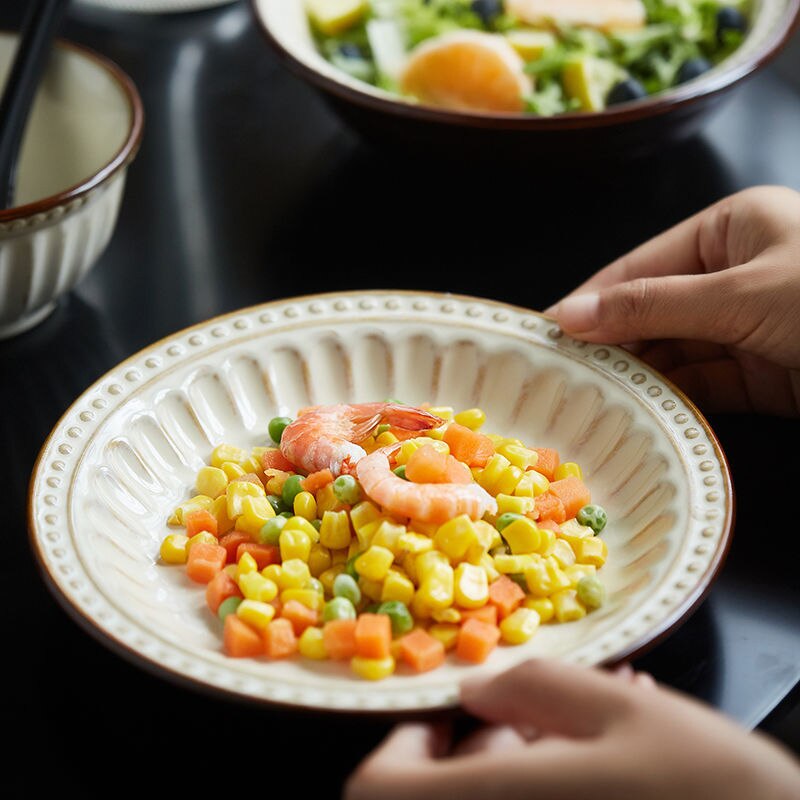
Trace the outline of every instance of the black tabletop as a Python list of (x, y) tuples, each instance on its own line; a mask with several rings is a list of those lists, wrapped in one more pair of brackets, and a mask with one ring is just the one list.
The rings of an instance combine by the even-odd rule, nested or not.
[[(202, 11), (156, 15), (115, 12), (75, 0), (62, 32), (112, 58), (132, 77), (143, 98), (146, 117), (142, 147), (131, 167), (116, 232), (96, 267), (41, 325), (0, 345), (0, 478), (6, 509), (0, 570), (6, 611), (0, 717), (13, 738), (4, 779), (13, 797), (41, 797), (46, 790), (75, 790), (82, 797), (104, 796), (115, 789), (248, 792), (269, 790), (273, 774), (290, 776), (304, 797), (309, 787), (335, 796), (343, 778), (389, 728), (390, 720), (291, 713), (246, 705), (179, 687), (116, 656), (75, 624), (45, 588), (29, 548), (25, 517), (27, 483), (37, 452), (60, 415), (85, 388), (124, 358), (159, 338), (220, 313), (267, 300), (320, 291), (357, 288), (429, 289), (484, 296), (542, 309), (613, 257), (723, 196), (750, 185), (775, 182), (800, 189), (800, 40), (796, 37), (777, 60), (735, 90), (697, 138), (630, 163), (538, 165), (535, 150), (527, 163), (503, 165), (491, 158), (464, 161), (376, 147), (343, 125), (320, 95), (286, 70), (262, 39), (248, 2), (235, 2)], [(779, 498), (795, 497), (800, 428), (795, 421), (756, 416), (708, 415), (730, 461), (737, 498), (737, 517), (730, 555), (706, 600), (684, 625), (635, 664), (664, 682), (710, 703), (747, 727), (759, 726), (797, 747), (792, 720), (797, 718), (800, 671), (800, 599), (796, 515), (781, 516)], [(0, 0), (0, 27), (17, 28), (21, 13), (17, 0)], [(29, 757), (33, 768), (13, 769)]]

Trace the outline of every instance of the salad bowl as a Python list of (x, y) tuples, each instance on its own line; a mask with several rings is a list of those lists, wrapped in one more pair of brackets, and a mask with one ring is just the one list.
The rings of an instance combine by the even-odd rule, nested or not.
[(739, 46), (719, 63), (693, 78), (682, 80), (671, 87), (640, 98), (591, 111), (573, 110), (546, 116), (525, 112), (476, 111), (428, 105), (352, 76), (323, 56), (316, 30), (309, 19), (304, 0), (251, 0), (251, 9), (267, 43), (290, 70), (317, 89), (351, 127), (371, 142), (395, 147), (486, 159), (538, 157), (546, 153), (568, 155), (571, 161), (595, 160), (599, 157), (630, 158), (684, 141), (697, 133), (736, 87), (770, 61), (784, 46), (799, 22), (800, 0), (751, 0), (746, 31)]
[[(705, 418), (677, 388), (624, 350), (572, 341), (549, 319), (528, 309), (479, 298), (427, 292), (375, 290), (297, 297), (243, 309), (172, 334), (119, 364), (76, 399), (44, 443), (30, 482), (29, 527), (31, 542), (47, 584), (69, 614), (91, 634), (125, 658), (174, 682), (243, 700), (334, 712), (418, 713), (455, 707), (461, 679), (537, 656), (590, 665), (610, 665), (641, 654), (681, 625), (704, 598), (725, 558), (733, 525), (733, 496), (726, 458)], [(594, 501), (606, 508), (608, 561), (602, 569), (608, 602), (579, 621), (544, 626), (525, 644), (498, 647), (484, 664), (472, 665), (450, 657), (443, 666), (421, 675), (404, 670), (374, 683), (357, 678), (343, 662), (227, 657), (222, 645), (222, 624), (207, 611), (205, 589), (159, 556), (172, 511), (191, 496), (196, 474), (220, 442), (249, 448), (269, 443), (268, 420), (312, 404), (361, 401), (389, 397), (463, 408), (480, 407), (487, 415), (485, 430), (555, 448), (582, 467)]]

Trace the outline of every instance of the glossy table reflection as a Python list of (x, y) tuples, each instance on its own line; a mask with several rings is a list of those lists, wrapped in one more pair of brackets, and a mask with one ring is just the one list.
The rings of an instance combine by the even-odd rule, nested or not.
[[(289, 713), (255, 708), (177, 687), (113, 655), (76, 625), (51, 597), (37, 573), (25, 533), (25, 487), (38, 450), (56, 420), (83, 389), (122, 359), (162, 336), (216, 314), (278, 297), (344, 288), (421, 288), (481, 295), (542, 309), (609, 259), (728, 193), (760, 182), (800, 187), (800, 79), (793, 84), (800, 47), (797, 37), (780, 59), (734, 92), (700, 138), (624, 167), (537, 164), (536, 154), (513, 171), (487, 158), (482, 164), (437, 161), (369, 147), (341, 124), (318, 95), (287, 72), (265, 46), (245, 1), (193, 13), (150, 15), (107, 11), (75, 1), (64, 30), (67, 37), (88, 44), (118, 62), (134, 79), (144, 99), (146, 117), (143, 147), (132, 167), (116, 234), (97, 267), (42, 325), (24, 336), (0, 344), (2, 479), (8, 511), (0, 569), (6, 598), (6, 643), (0, 716), (14, 736), (8, 762), (33, 754), (43, 769), (8, 771), (8, 797), (42, 796), (47, 790), (74, 791), (81, 797), (104, 796), (118, 784), (133, 792), (165, 789), (208, 794), (232, 785), (228, 757), (240, 746), (264, 764), (278, 763), (312, 789), (335, 795), (343, 778), (388, 729), (389, 720)], [(659, 679), (715, 705), (747, 726), (773, 731), (795, 747), (796, 692), (800, 671), (800, 594), (795, 533), (771, 518), (758, 487), (762, 465), (770, 465), (772, 491), (793, 498), (800, 431), (796, 422), (759, 417), (711, 416), (729, 458), (737, 491), (737, 525), (731, 553), (707, 600), (683, 627), (637, 663)], [(17, 27), (21, 16), (17, 0), (0, 0), (0, 27)]]

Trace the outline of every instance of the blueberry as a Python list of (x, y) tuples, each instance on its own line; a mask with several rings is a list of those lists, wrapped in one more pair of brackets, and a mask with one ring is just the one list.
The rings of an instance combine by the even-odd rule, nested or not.
[(676, 83), (681, 84), (696, 78), (700, 76), (711, 69), (712, 65), (706, 58), (699, 57), (689, 59), (681, 65), (676, 77)]
[(339, 45), (339, 53), (346, 58), (363, 59), (364, 55), (361, 49), (357, 44), (346, 42)]
[(609, 92), (606, 101), (608, 106), (627, 102), (639, 99), (645, 97), (648, 93), (642, 84), (637, 80), (633, 78), (629, 78), (615, 84)]
[(728, 6), (720, 8), (716, 15), (717, 37), (720, 43), (723, 43), (724, 35), (726, 31), (733, 31), (741, 33), (745, 32), (747, 28), (747, 21), (744, 15), (736, 8)]
[(473, 12), (480, 18), (484, 25), (488, 27), (494, 19), (502, 13), (503, 9), (501, 0), (472, 0), (470, 7)]

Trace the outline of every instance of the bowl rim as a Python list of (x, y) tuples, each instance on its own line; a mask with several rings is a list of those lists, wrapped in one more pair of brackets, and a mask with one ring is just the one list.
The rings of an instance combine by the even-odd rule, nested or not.
[[(144, 109), (142, 100), (137, 88), (130, 76), (118, 65), (108, 57), (83, 44), (59, 37), (53, 44), (63, 50), (71, 51), (84, 59), (92, 62), (106, 72), (122, 91), (130, 110), (130, 122), (125, 140), (111, 159), (99, 169), (83, 180), (55, 194), (18, 206), (7, 209), (0, 209), (0, 223), (21, 219), (44, 213), (86, 195), (124, 168), (131, 162), (137, 153), (141, 142), (144, 122)], [(7, 29), (0, 29), (0, 36), (7, 35), (19, 39), (18, 31)]]
[(643, 99), (593, 112), (571, 112), (547, 117), (521, 113), (478, 112), (444, 109), (410, 102), (399, 96), (393, 97), (388, 94), (373, 94), (333, 79), (308, 66), (283, 45), (271, 31), (260, 11), (260, 5), (271, 0), (249, 0), (249, 7), (258, 27), (268, 43), (291, 70), (320, 89), (340, 99), (369, 110), (387, 113), (392, 116), (447, 125), (465, 125), (473, 128), (502, 129), (522, 131), (550, 131), (608, 127), (618, 124), (666, 114), (702, 98), (731, 88), (775, 57), (800, 25), (800, 0), (789, 0), (782, 19), (788, 23), (782, 28), (777, 28), (748, 59), (734, 68), (716, 72), (705, 80), (689, 82)]
[[(76, 602), (75, 597), (65, 592), (48, 567), (41, 545), (34, 501), (37, 482), (45, 456), (57, 433), (84, 398), (108, 380), (111, 375), (122, 372), (149, 353), (199, 330), (209, 330), (214, 325), (233, 320), (240, 316), (301, 303), (345, 297), (352, 298), (384, 296), (423, 296), (440, 300), (475, 301), (501, 309), (522, 311), (554, 324), (554, 320), (542, 312), (510, 302), (460, 293), (382, 287), (310, 293), (275, 299), (216, 314), (206, 319), (169, 333), (128, 356), (111, 368), (77, 396), (55, 423), (41, 445), (29, 477), (27, 492), (27, 539), (40, 576), (65, 613), (81, 628), (112, 651), (152, 675), (209, 696), (261, 707), (281, 708), (299, 713), (358, 716), (377, 718), (388, 716), (393, 719), (458, 715), (461, 711), (460, 703), (422, 708), (376, 709), (309, 706), (279, 699), (254, 696), (208, 682), (197, 676), (182, 672), (134, 648), (110, 630), (102, 626)], [(693, 589), (660, 623), (609, 658), (599, 661), (595, 668), (612, 668), (645, 655), (683, 626), (702, 604), (715, 584), (729, 553), (735, 529), (737, 502), (729, 461), (719, 439), (702, 410), (671, 380), (648, 365), (633, 353), (625, 351), (625, 357), (655, 374), (692, 412), (708, 437), (719, 465), (725, 494), (728, 500), (719, 543), (710, 562)], [(603, 345), (611, 349), (618, 349), (617, 345)]]

